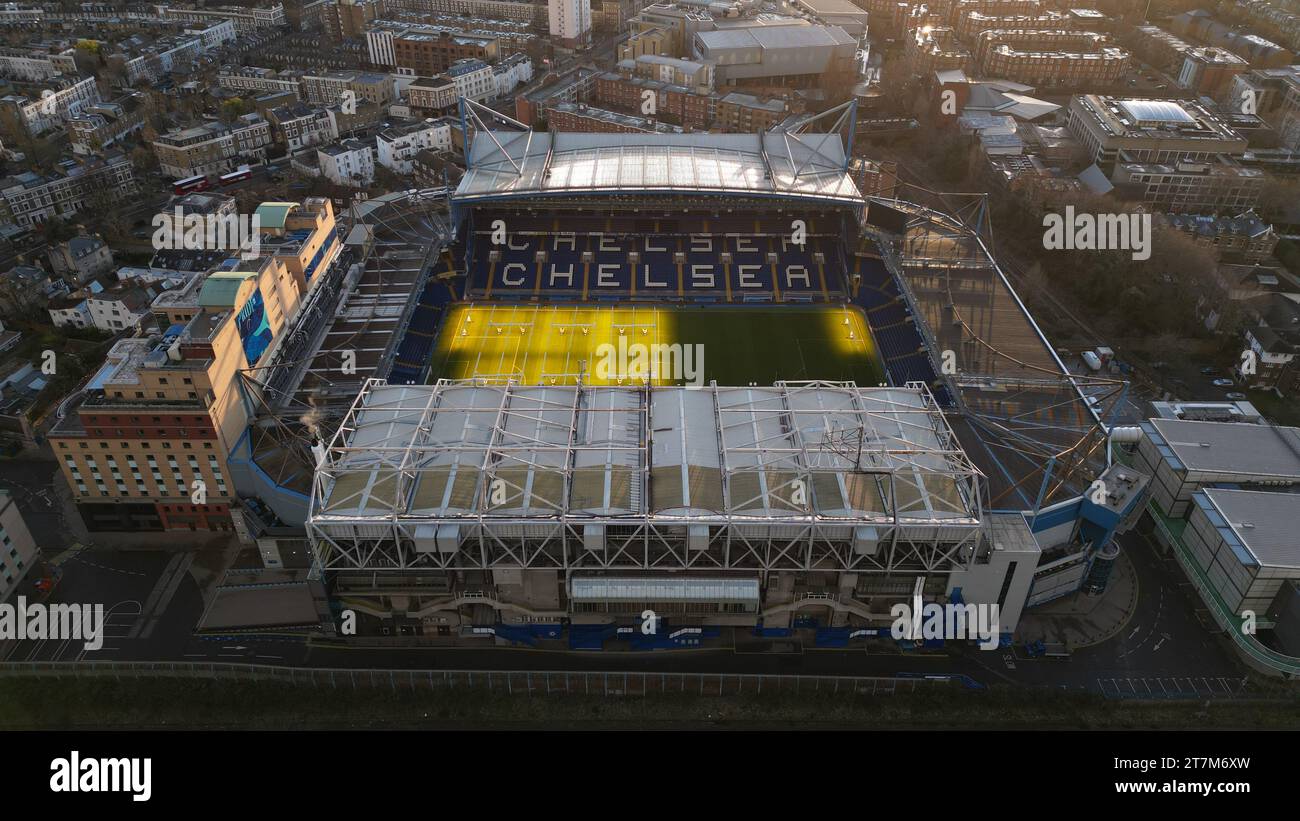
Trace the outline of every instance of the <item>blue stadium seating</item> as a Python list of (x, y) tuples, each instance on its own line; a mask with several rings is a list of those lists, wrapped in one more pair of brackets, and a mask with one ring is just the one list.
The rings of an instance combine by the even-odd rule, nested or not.
[(439, 324), (446, 305), (454, 300), (455, 296), (451, 282), (435, 278), (441, 273), (455, 269), (455, 257), (445, 256), (435, 268), (434, 275), (425, 284), (409, 321), (402, 332), (402, 338), (398, 345), (394, 364), (388, 376), (389, 382), (393, 384), (417, 383), (421, 381), (425, 366), (430, 360)]
[[(538, 296), (595, 300), (638, 298), (678, 301), (831, 301), (844, 297), (844, 262), (840, 226), (833, 218), (811, 218), (808, 236), (801, 246), (791, 243), (788, 223), (774, 218), (729, 215), (723, 216), (687, 215), (651, 218), (621, 216), (596, 219), (567, 215), (563, 218), (488, 212), (472, 217), (466, 231), (467, 298), (530, 299)], [(499, 219), (510, 228), (503, 241), (490, 230)]]
[(938, 381), (930, 356), (926, 352), (924, 341), (909, 312), (896, 282), (882, 260), (876, 257), (859, 255), (854, 258), (848, 269), (851, 277), (858, 277), (858, 290), (853, 302), (863, 308), (892, 384), (900, 385), (909, 381), (920, 381), (934, 386), (936, 400), (943, 404), (950, 402), (947, 392)]

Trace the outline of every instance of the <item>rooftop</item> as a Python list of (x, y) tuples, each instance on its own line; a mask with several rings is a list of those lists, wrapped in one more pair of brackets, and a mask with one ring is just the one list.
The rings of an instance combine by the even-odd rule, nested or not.
[(1172, 419), (1152, 419), (1141, 425), (1163, 456), (1169, 459), (1176, 470), (1283, 478), (1300, 480), (1300, 429), (1265, 425), (1247, 425), (1224, 422), (1191, 421)]
[[(979, 472), (968, 461), (927, 390), (920, 382), (901, 388), (861, 388), (852, 383), (779, 383), (773, 387), (728, 388), (528, 386), (472, 380), (417, 386), (391, 386), (376, 379), (368, 383), (331, 445), (315, 502), (318, 519), (390, 518), (395, 514), (433, 519), (639, 516), (673, 520), (879, 522), (977, 525)], [(493, 502), (487, 488), (497, 479), (504, 481), (504, 498)], [(795, 496), (795, 482), (805, 476), (812, 486)]]
[(1207, 488), (1199, 492), (1208, 500), (1209, 505), (1202, 507), (1225, 541), (1232, 549), (1244, 548), (1254, 560), (1243, 563), (1300, 569), (1300, 542), (1294, 537), (1300, 528), (1300, 495), (1282, 492), (1264, 492), (1218, 488)]
[(845, 169), (844, 147), (838, 134), (635, 134), (495, 132), (477, 134), (472, 142), (467, 173), (454, 196), (461, 201), (479, 199), (580, 192), (671, 191), (774, 195), (852, 203), (862, 198)]

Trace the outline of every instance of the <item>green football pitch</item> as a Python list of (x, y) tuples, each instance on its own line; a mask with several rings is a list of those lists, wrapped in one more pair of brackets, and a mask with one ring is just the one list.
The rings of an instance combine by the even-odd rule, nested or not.
[[(572, 384), (581, 376), (586, 384), (614, 384), (630, 374), (625, 368), (601, 369), (599, 363), (619, 349), (632, 353), (620, 362), (634, 361), (637, 345), (653, 351), (655, 346), (692, 345), (693, 360), (701, 365), (704, 381), (714, 380), (720, 385), (770, 384), (777, 380), (853, 380), (862, 385), (877, 385), (883, 380), (878, 354), (861, 311), (853, 307), (697, 308), (632, 305), (621, 306), (468, 304), (451, 307), (443, 321), (432, 357), (430, 378), (513, 377), (525, 384)], [(658, 385), (685, 381), (667, 369), (650, 380)]]

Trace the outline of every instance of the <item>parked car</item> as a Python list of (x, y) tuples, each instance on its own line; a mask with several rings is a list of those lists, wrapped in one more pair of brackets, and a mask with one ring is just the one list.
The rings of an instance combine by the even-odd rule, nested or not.
[(1200, 368), (1200, 373), (1204, 375), (1213, 375), (1217, 369), (1213, 367), (1208, 366)]
[(1212, 380), (1212, 384), (1217, 387), (1231, 387), (1234, 383), (1231, 379), (1225, 378), (1217, 378)]
[(1237, 392), (1230, 392), (1226, 394), (1226, 399), (1233, 401), (1243, 401), (1247, 399), (1247, 395), (1245, 393)]

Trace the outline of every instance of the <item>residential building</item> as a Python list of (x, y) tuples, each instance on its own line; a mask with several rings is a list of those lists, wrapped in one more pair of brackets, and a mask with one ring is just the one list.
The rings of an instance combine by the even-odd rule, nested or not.
[(496, 92), (496, 82), (492, 67), (478, 59), (467, 58), (456, 61), (448, 69), (446, 74), (455, 83), (458, 95), (476, 102), (484, 102), (493, 98)]
[(395, 91), (392, 79), (389, 75), (370, 72), (337, 71), (321, 75), (306, 75), (302, 78), (303, 100), (312, 105), (331, 105), (343, 103), (349, 99), (346, 95), (351, 92), (351, 102), (358, 106), (364, 102), (386, 107), (395, 101)]
[(1178, 76), (1178, 85), (1198, 96), (1206, 96), (1219, 100), (1230, 90), (1236, 77), (1248, 70), (1249, 65), (1246, 60), (1224, 49), (1212, 47), (1202, 47), (1188, 50), (1184, 55), (1183, 63)]
[(314, 107), (301, 103), (270, 109), (267, 113), (267, 118), (271, 125), (273, 137), (276, 142), (285, 146), (289, 152), (294, 152), (303, 148), (331, 142), (339, 137), (333, 121), (326, 109)]
[(93, 326), (100, 330), (112, 333), (137, 329), (152, 316), (150, 306), (159, 292), (153, 286), (141, 284), (137, 281), (127, 281), (110, 288), (87, 294), (86, 303)]
[(283, 5), (278, 2), (269, 6), (257, 7), (226, 6), (186, 7), (171, 5), (158, 5), (153, 7), (160, 19), (203, 24), (228, 20), (232, 22), (239, 35), (254, 33), (261, 29), (284, 27), (288, 24)]
[(698, 94), (684, 87), (653, 80), (613, 73), (605, 73), (596, 78), (592, 99), (594, 103), (627, 113), (641, 114), (647, 109), (647, 100), (653, 100), (652, 110), (656, 119), (677, 124), (692, 130), (707, 130), (714, 122), (720, 96), (716, 94)]
[(560, 47), (573, 49), (589, 42), (592, 25), (591, 0), (547, 0), (548, 18), (548, 32)]
[(455, 107), (459, 98), (455, 81), (449, 77), (443, 75), (436, 77), (419, 77), (409, 84), (405, 89), (407, 104), (412, 110), (419, 113), (441, 112)]
[(325, 34), (336, 43), (345, 39), (355, 40), (363, 38), (368, 24), (384, 17), (389, 5), (387, 0), (334, 0), (322, 16)]
[(127, 137), (142, 130), (146, 122), (151, 105), (148, 95), (132, 91), (115, 101), (94, 103), (84, 107), (79, 115), (69, 118), (65, 123), (73, 151), (80, 155), (101, 154)]
[(449, 118), (440, 118), (395, 125), (378, 133), (376, 137), (377, 160), (379, 164), (399, 174), (408, 175), (412, 173), (414, 157), (422, 150), (449, 151), (452, 147), (451, 134), (454, 122)]
[(620, 72), (643, 78), (657, 80), (666, 84), (684, 87), (695, 93), (708, 94), (714, 92), (715, 82), (715, 66), (711, 63), (654, 55), (643, 55), (634, 59), (621, 61), (618, 67)]
[(80, 114), (84, 107), (100, 100), (95, 78), (66, 77), (62, 75), (45, 83), (35, 99), (23, 94), (8, 95), (0, 99), (0, 109), (24, 128), (28, 134), (36, 136), (54, 129), (62, 129), (65, 120)]
[(112, 153), (103, 158), (93, 157), (61, 164), (57, 172), (42, 175), (29, 170), (0, 179), (0, 222), (10, 222), (24, 228), (36, 227), (51, 217), (67, 218), (93, 205), (105, 206), (131, 199), (138, 192), (132, 163), (121, 153)]
[(682, 133), (682, 128), (651, 119), (596, 108), (583, 104), (561, 102), (551, 105), (546, 112), (547, 120), (553, 128), (559, 131), (590, 132), (595, 133)]
[(321, 174), (336, 184), (354, 188), (367, 186), (374, 180), (374, 146), (359, 139), (349, 138), (329, 146), (317, 149), (317, 157)]
[(738, 92), (733, 92), (717, 100), (715, 125), (725, 132), (742, 133), (758, 133), (770, 130), (787, 117), (790, 112), (786, 100), (774, 98), (762, 98)]
[(90, 312), (88, 301), (85, 295), (79, 292), (77, 296), (62, 296), (54, 298), (48, 303), (47, 310), (55, 327), (91, 328), (95, 326)]
[(251, 113), (240, 117), (233, 124), (209, 123), (161, 135), (151, 143), (163, 174), (179, 179), (202, 174), (220, 174), (229, 172), (240, 165), (265, 161), (267, 148), (273, 141), (270, 123), (259, 114)]
[(78, 287), (101, 275), (111, 272), (113, 268), (113, 255), (108, 245), (99, 236), (79, 236), (53, 246), (48, 252), (48, 257), (53, 273), (61, 277), (74, 288)]
[(1270, 258), (1279, 238), (1271, 225), (1263, 221), (1251, 210), (1229, 217), (1199, 214), (1170, 214), (1163, 217), (1167, 224), (1192, 236), (1197, 243), (1213, 250), (1217, 258), (1238, 263), (1258, 263)]
[(40, 83), (51, 79), (65, 72), (56, 65), (49, 52), (24, 48), (0, 47), (0, 77), (30, 83)]
[(517, 53), (509, 56), (492, 66), (494, 81), (494, 96), (499, 98), (508, 96), (515, 88), (531, 81), (533, 77), (533, 66), (532, 61), (526, 54)]
[(301, 96), (301, 84), (302, 72), (280, 72), (267, 68), (248, 66), (246, 67), (223, 67), (217, 77), (217, 86), (242, 93), (246, 92), (255, 94), (281, 92), (289, 92), (297, 96)]
[(447, 21), (438, 23), (419, 23), (396, 20), (379, 21), (367, 29), (366, 38), (369, 60), (374, 65), (388, 67), (399, 73), (431, 75), (443, 72), (455, 61), (464, 58), (476, 58), (490, 63), (510, 54), (526, 52), (536, 41), (536, 36), (526, 31), (483, 27), (482, 21), (465, 22), (450, 18), (439, 18)]
[(1127, 51), (1110, 44), (1105, 36), (1097, 33), (1065, 30), (1042, 31), (1038, 30), (992, 29), (980, 33), (976, 39), (973, 56), (976, 64), (984, 75), (1043, 87), (1065, 89), (1106, 87), (1120, 83), (1128, 72), (1129, 56)]

